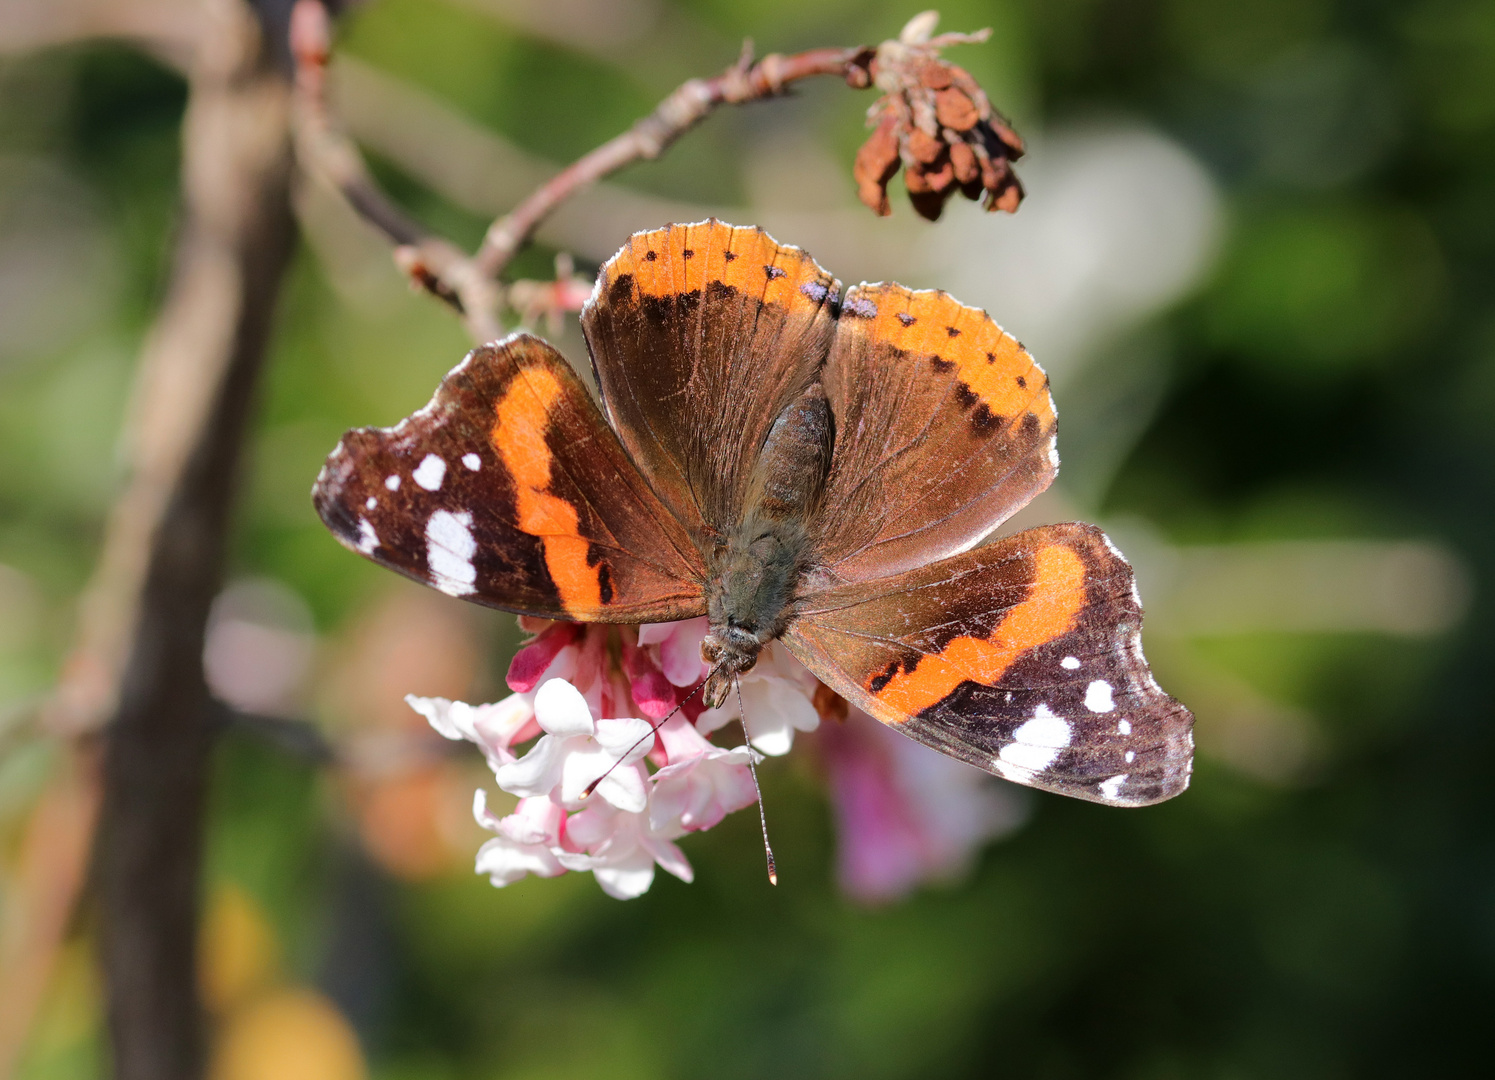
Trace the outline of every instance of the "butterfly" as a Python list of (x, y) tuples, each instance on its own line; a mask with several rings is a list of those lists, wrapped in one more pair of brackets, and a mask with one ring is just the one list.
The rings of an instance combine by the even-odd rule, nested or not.
[(445, 377), (430, 404), (392, 428), (350, 430), (329, 457), (312, 493), (320, 517), (344, 545), (397, 572), (482, 605), (553, 619), (607, 623), (667, 622), (708, 615), (706, 704), (714, 706), (774, 639), (845, 700), (922, 743), (1014, 782), (1104, 804), (1136, 807), (1168, 799), (1187, 787), (1192, 763), (1192, 714), (1155, 684), (1140, 645), (1142, 610), (1130, 565), (1097, 527), (1055, 523), (983, 544), (999, 525), (1050, 484), (1057, 472), (1056, 415), (1045, 374), (1016, 340), (985, 315), (938, 291), (912, 291), (894, 283), (861, 284), (847, 291), (808, 255), (755, 229), (711, 221), (637, 233), (603, 266), (581, 318), (602, 406), (553, 346), (522, 332), (476, 349)]

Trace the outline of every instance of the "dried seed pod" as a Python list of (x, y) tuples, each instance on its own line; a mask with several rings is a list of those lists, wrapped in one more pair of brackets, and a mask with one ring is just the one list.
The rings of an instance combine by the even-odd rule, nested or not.
[(952, 85), (952, 77), (949, 66), (937, 60), (931, 60), (924, 63), (919, 70), (919, 81), (925, 88), (936, 91), (944, 90)]
[(890, 213), (886, 187), (901, 165), (906, 168), (905, 183), (916, 210), (933, 221), (957, 188), (973, 200), (983, 197), (986, 210), (1015, 211), (1023, 192), (1009, 163), (1023, 154), (1023, 142), (992, 109), (986, 95), (968, 72), (941, 59), (940, 51), (949, 45), (985, 41), (990, 32), (935, 35), (936, 12), (924, 12), (910, 21), (898, 39), (882, 42), (860, 68), (884, 94), (869, 111), (869, 121), (876, 129), (858, 153), (854, 172), (861, 200), (881, 216)]
[(967, 95), (958, 89), (952, 87), (936, 92), (935, 103), (936, 114), (942, 126), (961, 132), (969, 131), (982, 119), (977, 107)]
[(861, 201), (880, 216), (889, 216), (891, 211), (885, 186), (896, 173), (900, 165), (899, 143), (897, 134), (898, 120), (895, 115), (888, 114), (869, 138), (858, 151), (854, 167), (854, 177), (858, 185), (858, 195)]
[(949, 154), (956, 178), (963, 186), (981, 180), (981, 168), (974, 151), (964, 140), (950, 144)]
[(927, 165), (934, 162), (945, 150), (945, 142), (917, 127), (908, 136), (905, 144), (909, 154), (914, 160)]

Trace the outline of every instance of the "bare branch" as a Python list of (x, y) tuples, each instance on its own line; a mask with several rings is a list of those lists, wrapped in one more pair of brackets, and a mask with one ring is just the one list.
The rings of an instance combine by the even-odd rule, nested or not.
[(482, 273), (493, 278), (502, 272), (539, 225), (560, 204), (582, 188), (631, 163), (658, 157), (667, 147), (721, 104), (740, 104), (783, 93), (788, 84), (811, 76), (834, 75), (854, 80), (856, 72), (866, 73), (855, 62), (867, 52), (861, 48), (823, 48), (791, 55), (772, 54), (753, 64), (748, 44), (738, 62), (712, 79), (693, 79), (681, 85), (648, 116), (637, 122), (630, 130), (595, 149), (551, 179), (490, 227), (474, 260)]
[(739, 104), (778, 95), (797, 80), (819, 75), (837, 75), (860, 88), (871, 84), (866, 65), (872, 54), (865, 48), (822, 48), (788, 56), (773, 54), (754, 64), (748, 44), (739, 60), (718, 77), (688, 80), (628, 131), (592, 151), (544, 183), (490, 227), (479, 250), (471, 257), (408, 218), (379, 188), (355, 146), (336, 124), (326, 93), (330, 35), (329, 18), (321, 0), (298, 0), (291, 23), (292, 49), (297, 62), (297, 150), (306, 169), (330, 182), (361, 216), (396, 245), (395, 260), (413, 283), (452, 306), (463, 318), (474, 341), (492, 340), (503, 332), (496, 313), (504, 292), (496, 281), (538, 226), (557, 208), (579, 190), (633, 162), (654, 158), (721, 104)]
[(496, 315), (501, 293), (490, 277), (482, 276), (458, 246), (434, 235), (403, 212), (380, 188), (354, 144), (335, 121), (327, 97), (327, 68), (330, 52), (330, 18), (321, 0), (298, 0), (292, 12), (290, 31), (292, 53), (296, 63), (295, 129), (297, 154), (304, 167), (336, 188), (356, 211), (395, 246), (395, 262), (413, 283), (450, 305), (462, 317), (474, 341), (480, 343), (500, 337), (502, 330)]
[(290, 205), (290, 86), (274, 69), (257, 17), (246, 2), (205, 4), (204, 35), (189, 71), (189, 99), (182, 132), (183, 225), (175, 253), (171, 289), (142, 354), (132, 410), (129, 483), (113, 511), (68, 673), (47, 717), (55, 729), (79, 734), (105, 727), (102, 805), (93, 851), (101, 903), (101, 947), (107, 992), (113, 1075), (121, 1080), (197, 1080), (204, 1066), (205, 1042), (196, 981), (197, 896), (208, 757), (215, 730), (201, 661), (207, 613), (221, 580), (235, 476), (256, 384), (268, 344), (271, 316), (294, 236)]
[(180, 70), (188, 68), (206, 20), (205, 5), (191, 0), (133, 0), (127, 4), (114, 0), (10, 0), (0, 5), (0, 54), (14, 54), (101, 37), (129, 39)]

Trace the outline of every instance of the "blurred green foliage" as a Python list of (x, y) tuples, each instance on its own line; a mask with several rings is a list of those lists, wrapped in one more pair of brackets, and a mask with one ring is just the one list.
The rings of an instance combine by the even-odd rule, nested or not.
[[(416, 885), (381, 878), (360, 855), (335, 785), (301, 762), (235, 735), (224, 740), (215, 777), (208, 878), (240, 882), (271, 914), (296, 978), (322, 984), (356, 1024), (379, 1080), (575, 1077), (976, 1076), (1163, 1078), (1472, 1075), (1488, 1055), (1484, 1025), (1495, 988), (1495, 842), (1488, 763), (1495, 759), (1490, 587), (1495, 575), (1495, 5), (1487, 1), (969, 0), (943, 5), (945, 29), (997, 28), (993, 43), (957, 55), (1026, 131), (1108, 113), (1139, 117), (1168, 132), (1207, 164), (1225, 191), (1233, 223), (1213, 277), (1160, 323), (1171, 348), (1164, 401), (1104, 498), (1106, 515), (1144, 517), (1175, 542), (1346, 535), (1435, 537), (1460, 553), (1476, 576), (1475, 604), (1460, 630), (1417, 645), (1365, 635), (1238, 635), (1198, 645), (1213, 664), (1318, 718), (1328, 745), (1316, 773), (1299, 785), (1270, 785), (1204, 756), (1189, 794), (1157, 809), (1126, 813), (1044, 797), (1026, 830), (984, 853), (970, 880), (870, 912), (838, 897), (823, 788), (802, 759), (764, 770), (783, 885), (765, 886), (755, 823), (745, 813), (687, 845), (697, 883), (662, 878), (644, 899), (620, 905), (580, 874), (496, 891), (463, 870)], [(0, 641), (0, 692), (12, 707), (49, 685), (118, 480), (115, 449), (134, 357), (164, 287), (174, 218), (181, 82), (124, 46), (98, 45), (8, 61), (0, 69), (0, 216), (14, 214), (37, 161), (70, 177), (70, 201), (108, 257), (48, 343), (0, 352), (0, 563), (21, 571), (41, 596), (23, 627)], [(568, 160), (625, 127), (681, 79), (723, 67), (746, 34), (765, 52), (890, 37), (914, 10), (888, 4), (661, 0), (647, 35), (575, 48), (489, 16), (478, 1), (372, 0), (348, 16), (341, 46), (542, 157)], [(466, 346), (457, 322), (428, 300), (386, 288), (376, 305), (349, 299), (304, 248), (286, 290), (237, 532), (233, 573), (276, 577), (307, 598), (322, 632), (333, 636), (387, 584), (382, 573), (338, 548), (317, 524), (305, 494), (323, 456), (346, 426), (392, 422), (419, 405)], [(779, 108), (849, 167), (868, 99), (814, 86), (799, 100), (721, 114), (623, 182), (660, 195), (741, 206), (744, 147)], [(27, 1079), (93, 1075), (101, 1027), (92, 1020), (39, 1030)], [(486, 223), (385, 161), (378, 173), (418, 215), (470, 244)], [(0, 811), (12, 815), (46, 770), (17, 751), (0, 770)]]

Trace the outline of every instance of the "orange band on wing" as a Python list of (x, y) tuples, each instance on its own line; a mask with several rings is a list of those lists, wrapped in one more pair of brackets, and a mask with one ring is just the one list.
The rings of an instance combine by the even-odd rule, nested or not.
[(1017, 341), (978, 309), (966, 307), (945, 293), (928, 291), (914, 292), (894, 283), (858, 287), (857, 296), (871, 302), (877, 312), (863, 324), (870, 339), (885, 341), (910, 354), (934, 357), (956, 365), (958, 377), (995, 416), (1012, 417), (1031, 410), (1046, 428), (1054, 419), (1053, 404), (1042, 383), (1043, 375)]
[(1035, 575), (1028, 597), (1010, 610), (989, 639), (959, 636), (948, 643), (940, 653), (922, 657), (913, 671), (899, 670), (874, 696), (878, 702), (901, 714), (894, 721), (906, 720), (943, 699), (964, 681), (993, 686), (1024, 652), (1055, 639), (1070, 630), (1085, 601), (1085, 567), (1079, 556), (1067, 546), (1051, 545), (1040, 549), (1035, 555)]
[[(828, 288), (833, 279), (806, 254), (797, 248), (780, 246), (757, 228), (734, 227), (718, 222), (708, 222), (687, 226), (676, 226), (634, 235), (627, 246), (604, 268), (607, 278), (604, 287), (623, 274), (632, 275), (637, 289), (646, 296), (674, 296), (703, 290), (713, 282), (788, 308), (800, 305), (815, 308), (820, 302), (801, 291), (802, 286), (815, 281)], [(819, 295), (824, 298), (827, 290), (821, 288)]]
[(497, 419), (489, 437), (515, 484), (517, 527), (541, 539), (547, 568), (567, 612), (576, 616), (594, 613), (602, 608), (600, 567), (588, 564), (590, 542), (579, 534), (577, 510), (569, 502), (549, 492), (552, 455), (545, 438), (549, 409), (564, 391), (554, 373), (537, 368), (521, 369), (495, 408)]

